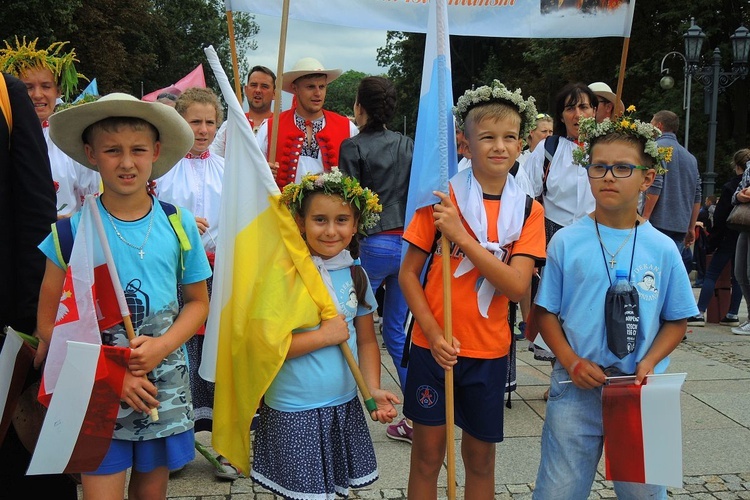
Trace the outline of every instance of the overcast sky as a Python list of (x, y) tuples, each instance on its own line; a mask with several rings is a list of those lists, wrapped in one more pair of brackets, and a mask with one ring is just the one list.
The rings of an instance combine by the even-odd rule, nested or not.
[[(376, 61), (377, 49), (385, 46), (387, 32), (378, 30), (368, 30), (313, 23), (290, 19), (288, 25), (284, 69), (289, 71), (296, 61), (304, 57), (313, 57), (319, 60), (327, 69), (340, 68), (344, 71), (352, 69), (374, 75), (387, 73), (387, 68), (379, 67)], [(255, 14), (255, 21), (260, 27), (260, 32), (257, 38), (258, 50), (248, 52), (247, 56), (250, 66), (257, 64), (264, 65), (276, 71), (278, 64), (278, 54), (281, 18)]]

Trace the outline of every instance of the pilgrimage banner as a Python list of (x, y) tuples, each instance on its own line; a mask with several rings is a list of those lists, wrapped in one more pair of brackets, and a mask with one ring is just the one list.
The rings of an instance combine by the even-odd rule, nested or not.
[[(636, 0), (448, 0), (448, 24), (452, 35), (478, 36), (512, 38), (565, 38), (630, 37)], [(429, 0), (290, 0), (289, 18), (319, 23), (367, 29), (427, 33)], [(282, 16), (282, 0), (225, 0), (226, 11), (245, 12), (278, 17)]]

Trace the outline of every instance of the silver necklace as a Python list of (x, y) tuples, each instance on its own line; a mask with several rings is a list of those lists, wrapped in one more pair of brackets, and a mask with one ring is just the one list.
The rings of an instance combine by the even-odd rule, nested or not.
[(153, 224), (154, 213), (153, 204), (150, 211), (148, 228), (143, 242), (140, 246), (136, 246), (125, 239), (119, 231), (110, 212), (105, 207), (105, 211), (107, 215), (108, 219), (112, 226), (118, 238), (124, 243), (128, 246), (137, 250), (141, 260), (144, 260), (145, 253), (143, 249), (148, 241)]
[(615, 258), (618, 253), (622, 250), (625, 245), (629, 240), (636, 226), (635, 224), (630, 230), (627, 236), (623, 241), (619, 248), (613, 253), (609, 252), (604, 243), (600, 235), (598, 227), (598, 222), (594, 216), (595, 220), (595, 226), (598, 239), (602, 248), (611, 258), (609, 261), (610, 268), (614, 269), (616, 262)]

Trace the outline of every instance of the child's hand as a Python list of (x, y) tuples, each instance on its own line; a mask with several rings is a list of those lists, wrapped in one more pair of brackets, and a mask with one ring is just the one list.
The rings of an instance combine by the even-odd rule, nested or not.
[(129, 360), (128, 367), (133, 374), (138, 377), (146, 375), (164, 360), (169, 353), (164, 353), (158, 338), (141, 335), (130, 341), (131, 352)]
[(134, 410), (143, 413), (149, 413), (151, 409), (159, 406), (159, 402), (156, 398), (157, 392), (155, 385), (146, 378), (142, 376), (135, 376), (131, 371), (126, 371), (123, 383), (122, 392), (120, 398)]
[(606, 380), (606, 376), (599, 365), (587, 359), (578, 357), (567, 370), (573, 383), (578, 387), (584, 389), (591, 389), (603, 385)]
[(38, 345), (36, 349), (33, 361), (33, 367), (36, 369), (40, 369), (45, 360), (46, 359), (49, 347), (49, 344), (44, 340), (35, 332), (34, 336), (39, 339)]
[(437, 190), (432, 193), (441, 199), (441, 203), (433, 205), (433, 215), (435, 227), (449, 240), (458, 244), (460, 239), (468, 234), (460, 219), (458, 212), (447, 194), (442, 193)]
[(277, 173), (279, 167), (279, 163), (278, 162), (274, 162), (274, 163), (269, 162), (268, 164), (275, 180), (277, 176)]
[(398, 413), (393, 404), (399, 404), (400, 402), (397, 396), (390, 392), (381, 389), (371, 390), (371, 395), (377, 404), (378, 409), (370, 414), (373, 420), (376, 420), (383, 424), (392, 422)]
[(637, 365), (635, 375), (636, 376), (635, 385), (640, 385), (645, 377), (650, 374), (653, 374), (654, 364), (650, 362), (647, 358), (643, 358)]
[(206, 218), (196, 216), (195, 218), (196, 222), (199, 232), (199, 234), (203, 234), (208, 230), (209, 226), (209, 224)]
[(452, 345), (449, 345), (443, 335), (434, 336), (432, 340), (429, 340), (431, 353), (438, 364), (445, 370), (450, 370), (457, 362), (457, 358), (460, 351), (460, 343), (454, 336), (452, 340)]
[(323, 320), (319, 331), (324, 337), (328, 346), (338, 345), (348, 340), (350, 336), (349, 329), (344, 315), (340, 314), (335, 317), (328, 320)]

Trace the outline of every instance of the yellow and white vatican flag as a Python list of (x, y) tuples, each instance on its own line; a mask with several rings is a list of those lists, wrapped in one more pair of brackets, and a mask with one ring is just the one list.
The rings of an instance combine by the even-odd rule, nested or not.
[(207, 47), (205, 52), (228, 106), (227, 141), (220, 221), (221, 231), (217, 246), (211, 303), (199, 373), (206, 380), (215, 381), (212, 441), (213, 448), (245, 474), (249, 473), (250, 425), (261, 398), (278, 372), (288, 352), (292, 329), (316, 326), (321, 320), (337, 316), (336, 308), (288, 209), (280, 203), (280, 192), (213, 47)]

